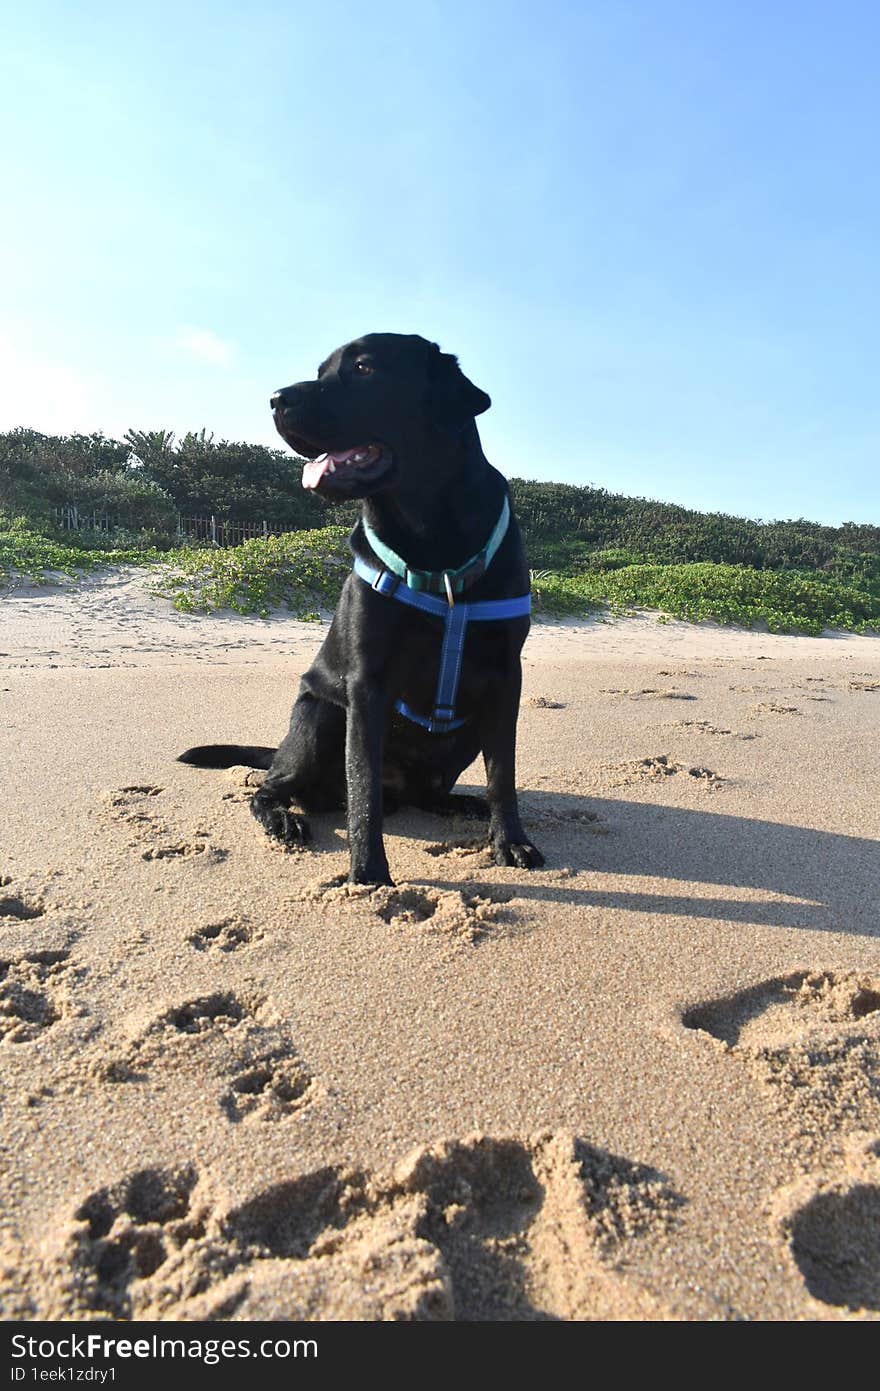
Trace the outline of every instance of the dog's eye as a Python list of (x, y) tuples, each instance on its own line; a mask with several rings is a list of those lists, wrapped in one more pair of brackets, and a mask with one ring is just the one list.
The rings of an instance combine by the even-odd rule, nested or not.
[(364, 359), (355, 360), (354, 366), (354, 370), (360, 375), (366, 376), (372, 374), (374, 370), (372, 363)]

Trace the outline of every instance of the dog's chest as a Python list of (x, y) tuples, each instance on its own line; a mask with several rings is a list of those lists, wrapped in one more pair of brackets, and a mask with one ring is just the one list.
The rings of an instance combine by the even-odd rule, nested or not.
[[(519, 646), (514, 644), (509, 623), (472, 623), (467, 625), (459, 654), (453, 654), (452, 663), (456, 669), (453, 681), (456, 715), (468, 718), (477, 711), (491, 686), (508, 679), (511, 665), (518, 660)], [(418, 615), (404, 625), (404, 630), (393, 654), (390, 670), (391, 694), (416, 710), (429, 713), (434, 705), (444, 656), (444, 624), (442, 620)], [(450, 660), (448, 652), (445, 659), (448, 667)]]

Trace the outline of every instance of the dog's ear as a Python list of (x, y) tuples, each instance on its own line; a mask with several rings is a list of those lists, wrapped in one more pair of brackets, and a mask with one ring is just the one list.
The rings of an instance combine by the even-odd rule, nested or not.
[(461, 370), (454, 355), (441, 352), (437, 344), (431, 343), (429, 347), (428, 367), (427, 412), (432, 422), (444, 429), (462, 429), (475, 417), (489, 409), (491, 402), (490, 397), (470, 381)]

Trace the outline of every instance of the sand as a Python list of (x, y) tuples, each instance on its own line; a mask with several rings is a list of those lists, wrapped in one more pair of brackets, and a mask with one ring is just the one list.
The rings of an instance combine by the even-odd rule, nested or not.
[[(835, 634), (813, 639), (634, 618), (535, 625), (526, 647), (518, 772), (524, 818), (548, 865), (536, 873), (494, 867), (472, 823), (405, 811), (387, 819), (393, 889), (348, 891), (342, 818), (315, 818), (313, 852), (286, 852), (268, 842), (247, 812), (259, 773), (198, 771), (174, 762), (176, 751), (207, 739), (272, 744), (283, 734), (296, 684), (326, 629), (290, 620), (183, 616), (149, 593), (149, 576), (131, 570), (66, 588), (21, 587), (0, 599), (2, 846), (0, 853), (1, 1306), (3, 1318), (874, 1320), (880, 1311), (880, 805), (880, 638)], [(479, 791), (478, 765), (461, 782)]]

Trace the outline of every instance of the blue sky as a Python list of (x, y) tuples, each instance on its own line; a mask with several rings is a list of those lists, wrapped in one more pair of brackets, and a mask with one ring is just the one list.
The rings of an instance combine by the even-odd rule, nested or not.
[(504, 471), (756, 516), (880, 522), (880, 186), (878, 176), (880, 7), (875, 4), (665, 0), (468, 4), (461, 0), (341, 0), (128, 6), (31, 2), (5, 14), (0, 74), (5, 204), (0, 230), (0, 429), (22, 424), (49, 431), (208, 427), (218, 436), (276, 443), (267, 406), (273, 388), (311, 375), (330, 349), (366, 331), (418, 332), (439, 342), (494, 399), (480, 426), (487, 455)]

